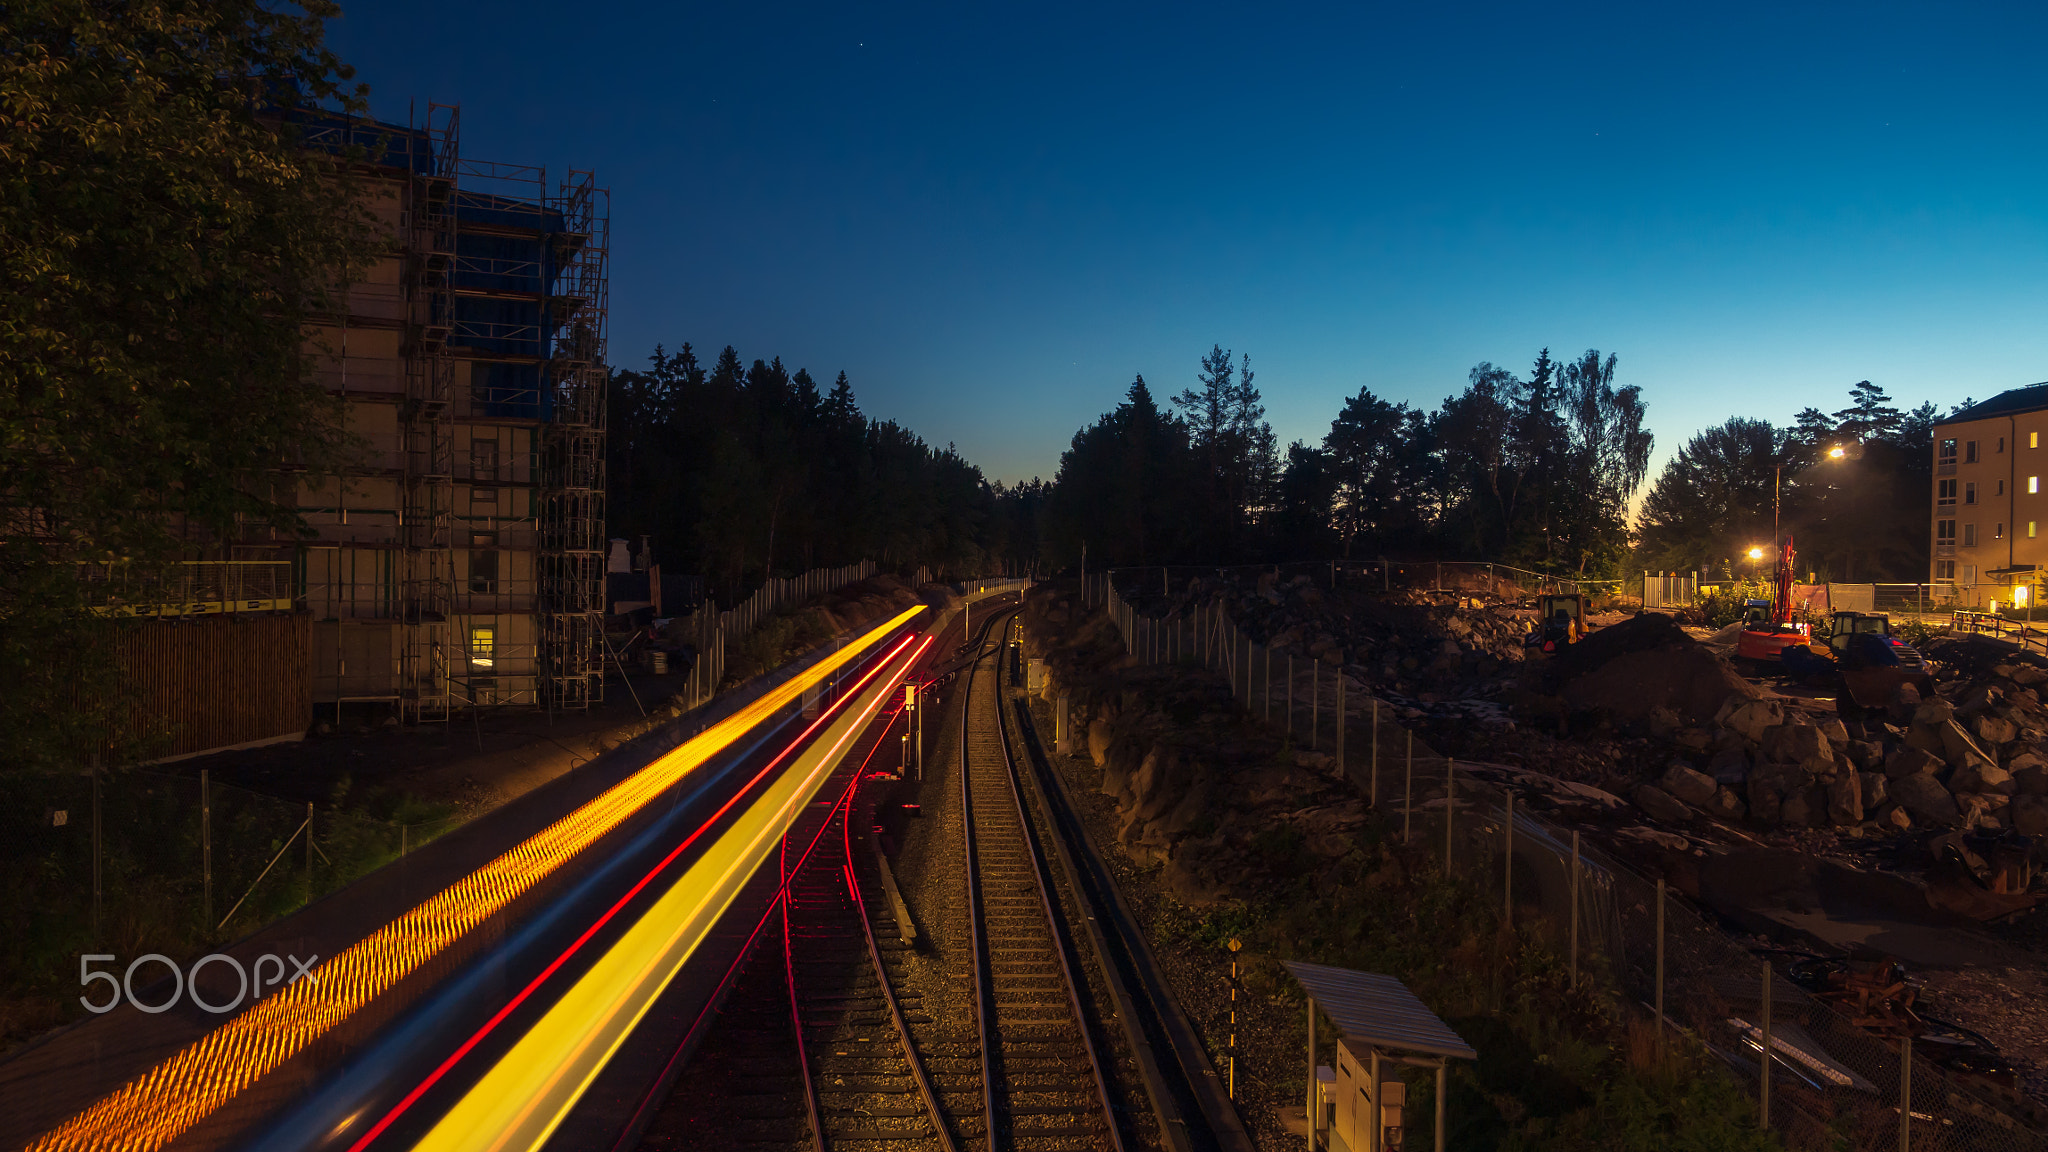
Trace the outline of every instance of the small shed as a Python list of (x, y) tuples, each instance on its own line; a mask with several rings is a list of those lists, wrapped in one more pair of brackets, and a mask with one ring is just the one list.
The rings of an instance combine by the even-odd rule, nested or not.
[[(1308, 1146), (1311, 1152), (1340, 1147), (1348, 1152), (1392, 1152), (1405, 1146), (1405, 1083), (1385, 1076), (1387, 1064), (1433, 1068), (1436, 1072), (1434, 1147), (1439, 1152), (1445, 1148), (1446, 1071), (1449, 1059), (1476, 1059), (1477, 1054), (1398, 980), (1390, 976), (1289, 960), (1283, 964), (1308, 995)], [(1339, 1055), (1333, 1078), (1326, 1082), (1317, 1075), (1315, 1029), (1318, 1006), (1339, 1029)]]

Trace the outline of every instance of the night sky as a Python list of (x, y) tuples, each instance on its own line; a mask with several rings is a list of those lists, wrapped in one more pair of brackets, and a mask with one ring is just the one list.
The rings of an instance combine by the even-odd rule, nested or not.
[(1320, 439), (1343, 398), (1359, 388), (1434, 408), (1484, 359), (1524, 372), (1538, 350), (1618, 352), (1621, 382), (1643, 385), (1661, 460), (1699, 428), (1737, 414), (1787, 421), (1801, 406), (1843, 407), (1851, 383), (1872, 378), (1903, 403), (1944, 406), (2048, 378), (2043, 65), (2048, 8), (2038, 4), (1674, 5), (1439, 4), (1215, 7), (1018, 4), (646, 5), (357, 1), (330, 28), (330, 41), (371, 86), (374, 112), (402, 122), (412, 101), (460, 102), (464, 156), (593, 169), (612, 190), (611, 359), (638, 367), (657, 341), (804, 365), (823, 381), (846, 369), (865, 410), (957, 447), (995, 479), (1050, 478), (1070, 434), (1114, 403), (1137, 372), (1163, 397), (1193, 383), (1198, 357), (1215, 344), (1249, 353), (1280, 440)]

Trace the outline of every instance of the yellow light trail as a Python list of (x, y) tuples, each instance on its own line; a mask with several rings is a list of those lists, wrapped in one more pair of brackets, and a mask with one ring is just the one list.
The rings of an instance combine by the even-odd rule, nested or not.
[(152, 1152), (180, 1135), (511, 901), (730, 744), (925, 610), (921, 604), (900, 614), (675, 749), (313, 970), (314, 979), (301, 979), (273, 993), (29, 1145), (34, 1152)]
[[(596, 963), (486, 1072), (415, 1147), (415, 1152), (503, 1152), (541, 1148), (724, 913), (739, 891), (834, 770), (846, 748), (894, 693), (896, 676), (884, 675), (777, 779)], [(897, 670), (908, 667), (918, 653), (906, 650)]]

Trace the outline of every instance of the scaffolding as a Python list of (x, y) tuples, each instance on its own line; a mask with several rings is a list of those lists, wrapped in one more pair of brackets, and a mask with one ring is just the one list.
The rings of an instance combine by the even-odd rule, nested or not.
[(412, 307), (404, 355), (408, 391), (400, 416), (403, 461), (400, 549), (401, 562), (399, 695), (402, 718), (414, 721), (447, 720), (451, 706), (448, 623), (454, 595), (454, 451), (450, 419), (456, 366), (449, 345), (454, 313), (452, 266), (456, 250), (455, 171), (459, 148), (459, 108), (429, 103), (425, 125), (415, 126), (427, 155), (410, 165), (407, 270)]
[[(402, 126), (328, 116), (311, 118), (302, 136), (309, 146), (356, 153), (391, 195), (373, 195), (372, 206), (395, 205), (388, 275), (371, 276), (339, 319), (340, 351), (316, 367), (323, 384), (348, 401), (351, 426), (367, 451), (306, 517), (316, 536), (308, 545), (309, 601), (322, 620), (321, 700), (393, 700), (404, 721), (445, 721), (459, 709), (522, 705), (579, 709), (601, 699), (603, 642), (605, 347), (609, 195), (583, 170), (550, 185), (546, 168), (462, 158), (457, 106), (433, 104)], [(361, 348), (348, 343), (352, 318), (392, 331)]]

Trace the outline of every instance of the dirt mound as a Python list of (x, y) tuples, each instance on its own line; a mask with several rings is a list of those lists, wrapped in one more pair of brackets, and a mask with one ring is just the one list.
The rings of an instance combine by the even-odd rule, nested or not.
[(1553, 686), (1559, 686), (1592, 672), (1624, 655), (1680, 644), (1697, 646), (1697, 642), (1686, 634), (1673, 617), (1660, 613), (1644, 612), (1622, 623), (1594, 631), (1582, 640), (1558, 653), (1546, 666), (1545, 677)]
[(1975, 680), (1994, 675), (1993, 669), (2001, 665), (2030, 665), (2037, 668), (2048, 668), (2048, 661), (2033, 653), (2016, 650), (2013, 644), (1987, 636), (1966, 634), (1941, 637), (1924, 646), (1921, 651), (1926, 658), (1954, 668), (1968, 679)]
[(1623, 722), (1642, 722), (1654, 709), (1669, 709), (1686, 725), (1701, 726), (1712, 721), (1728, 697), (1755, 698), (1764, 694), (1736, 672), (1729, 662), (1686, 634), (1670, 616), (1645, 612), (1628, 621), (1595, 632), (1556, 656), (1546, 668), (1546, 679), (1561, 687), (1568, 706), (1577, 711), (1603, 711)]

